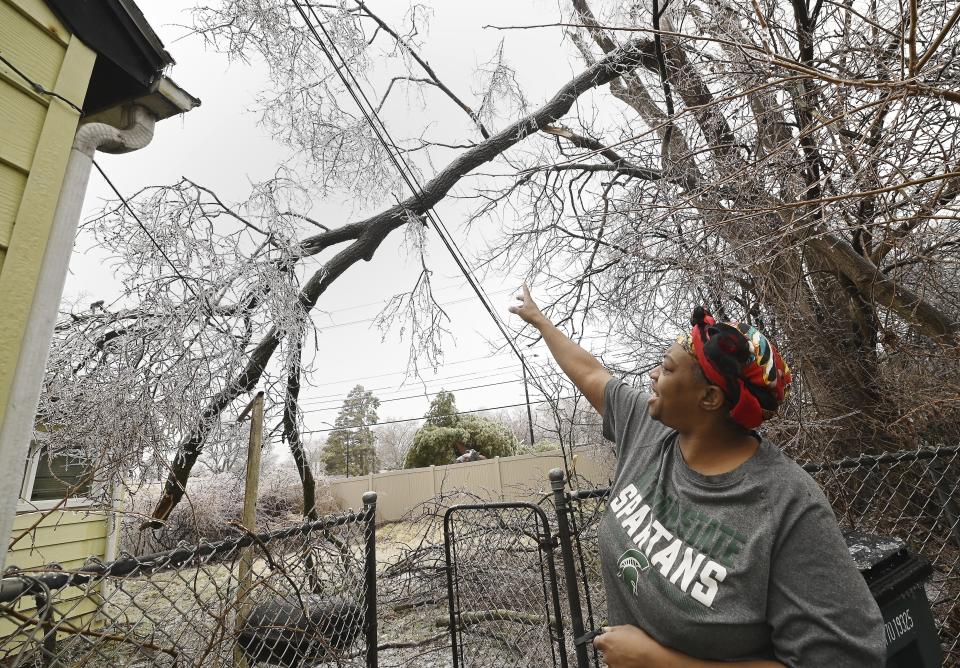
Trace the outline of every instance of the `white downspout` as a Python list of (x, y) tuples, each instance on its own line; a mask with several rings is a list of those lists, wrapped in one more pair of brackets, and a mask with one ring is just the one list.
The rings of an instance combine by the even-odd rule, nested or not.
[[(102, 123), (86, 123), (78, 128), (67, 165), (27, 323), (4, 420), (0, 428), (0, 459), (8, 468), (7, 474), (0, 476), (0, 537), (9, 537), (12, 529), (21, 483), (21, 463), (26, 461), (51, 342), (95, 152), (124, 153), (142, 148), (152, 140), (156, 117), (144, 107), (136, 105), (127, 110), (127, 128), (121, 129)], [(0, 572), (5, 566), (6, 550), (4, 545), (0, 551)]]

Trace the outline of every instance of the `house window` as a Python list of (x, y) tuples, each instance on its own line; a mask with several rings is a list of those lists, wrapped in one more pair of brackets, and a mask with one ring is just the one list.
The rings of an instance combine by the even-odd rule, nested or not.
[(56, 507), (69, 508), (93, 505), (92, 497), (91, 469), (88, 463), (68, 453), (58, 453), (52, 456), (43, 441), (32, 441), (24, 472), (18, 511), (44, 510)]

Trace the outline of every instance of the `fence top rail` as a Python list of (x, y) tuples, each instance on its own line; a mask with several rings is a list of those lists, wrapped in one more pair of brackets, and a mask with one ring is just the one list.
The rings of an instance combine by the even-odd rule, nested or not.
[(125, 555), (111, 562), (101, 563), (94, 558), (89, 559), (80, 570), (62, 571), (57, 563), (36, 569), (18, 571), (15, 566), (9, 568), (0, 582), (0, 603), (10, 603), (25, 594), (41, 595), (70, 586), (88, 585), (109, 577), (134, 577), (167, 570), (175, 570), (196, 562), (230, 554), (242, 548), (257, 545), (263, 547), (274, 541), (285, 539), (298, 534), (303, 536), (335, 527), (374, 521), (376, 494), (368, 491), (363, 498), (364, 506), (361, 511), (326, 516), (318, 520), (268, 532), (255, 533), (238, 526), (238, 535), (225, 539), (182, 546), (166, 551), (139, 556)]
[(549, 534), (549, 523), (545, 511), (538, 505), (532, 502), (510, 501), (502, 501), (500, 502), (482, 502), (462, 504), (456, 504), (447, 508), (444, 513), (444, 525), (447, 526), (450, 516), (456, 512), (461, 511), (478, 510), (501, 509), (520, 509), (532, 511), (541, 521)]
[(865, 454), (854, 457), (850, 457), (835, 461), (822, 463), (808, 462), (801, 464), (802, 468), (809, 473), (815, 473), (827, 469), (859, 468), (865, 466), (872, 466), (885, 463), (896, 463), (937, 458), (957, 455), (960, 450), (960, 446), (934, 446), (932, 447), (921, 447), (916, 450), (898, 451), (879, 454)]
[[(816, 473), (826, 470), (830, 470), (865, 467), (888, 463), (898, 463), (956, 456), (960, 451), (960, 446), (935, 446), (919, 448), (915, 450), (889, 452), (876, 455), (872, 454), (865, 454), (854, 457), (850, 457), (830, 462), (801, 462), (801, 467), (810, 474)], [(581, 500), (606, 497), (610, 491), (608, 487), (582, 490), (571, 490), (570, 499)]]

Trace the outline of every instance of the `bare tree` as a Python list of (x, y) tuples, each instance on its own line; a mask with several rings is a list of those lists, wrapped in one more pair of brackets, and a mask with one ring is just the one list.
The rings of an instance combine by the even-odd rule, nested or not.
[(391, 422), (391, 418), (383, 418), (386, 423), (374, 430), (375, 445), (378, 459), (383, 469), (387, 470), (402, 469), (407, 453), (413, 442), (413, 437), (420, 425), (416, 422)]
[(516, 175), (499, 190), (484, 190), (478, 218), (504, 207), (522, 207), (519, 223), (487, 257), (506, 266), (531, 261), (531, 274), (544, 273), (554, 296), (550, 311), (575, 335), (593, 326), (623, 333), (639, 351), (630, 373), (650, 369), (671, 332), (684, 327), (693, 304), (703, 304), (720, 316), (753, 322), (772, 334), (799, 371), (796, 396), (775, 428), (783, 440), (816, 456), (948, 440), (957, 418), (958, 247), (960, 235), (955, 198), (960, 191), (955, 51), (960, 45), (944, 6), (891, 3), (730, 3), (720, 0), (674, 4), (656, 21), (646, 7), (633, 3), (598, 3), (597, 12), (584, 0), (574, 0), (565, 30), (587, 64), (616, 50), (627, 39), (650, 39), (639, 68), (611, 81), (609, 111), (542, 129), (557, 141), (512, 157)]
[[(502, 425), (508, 429), (517, 443), (526, 444), (530, 437), (530, 432), (526, 408), (524, 407), (516, 407), (484, 413), (484, 416)], [(535, 428), (534, 433), (536, 439), (537, 432)]]

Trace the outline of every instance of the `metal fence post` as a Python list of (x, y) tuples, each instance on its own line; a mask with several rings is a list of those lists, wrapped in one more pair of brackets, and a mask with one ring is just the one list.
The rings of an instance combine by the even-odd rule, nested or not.
[(60, 664), (57, 655), (57, 633), (54, 623), (54, 607), (52, 597), (52, 592), (35, 595), (36, 608), (40, 615), (41, 622), (40, 626), (44, 632), (41, 643), (41, 665), (45, 668), (57, 668)]
[(458, 614), (457, 614), (454, 571), (456, 567), (453, 550), (454, 546), (451, 529), (451, 512), (454, 508), (447, 508), (444, 514), (444, 544), (447, 584), (449, 627), (451, 638), (452, 659), (454, 668), (460, 667), (457, 637)]
[(366, 663), (367, 668), (377, 668), (378, 664), (377, 588), (376, 559), (376, 509), (377, 493), (373, 491), (367, 491), (362, 498), (365, 516), (365, 549), (364, 553), (365, 563), (365, 592), (364, 596), (365, 612)]
[[(549, 471), (549, 477), (553, 493), (559, 540), (568, 600), (570, 609), (572, 635), (574, 639), (582, 638), (585, 632), (583, 623), (581, 605), (572, 544), (572, 540), (569, 523), (567, 499), (564, 489), (565, 474), (562, 469), (556, 468)], [(578, 668), (589, 668), (589, 659), (586, 645), (574, 643)]]
[(540, 509), (540, 515), (543, 526), (544, 535), (540, 538), (541, 550), (546, 553), (546, 560), (550, 585), (550, 595), (554, 610), (555, 622), (554, 626), (560, 662), (560, 668), (568, 668), (568, 662), (564, 637), (564, 627), (562, 615), (562, 608), (559, 597), (559, 591), (554, 560), (554, 543), (550, 531), (549, 523), (544, 512)]

